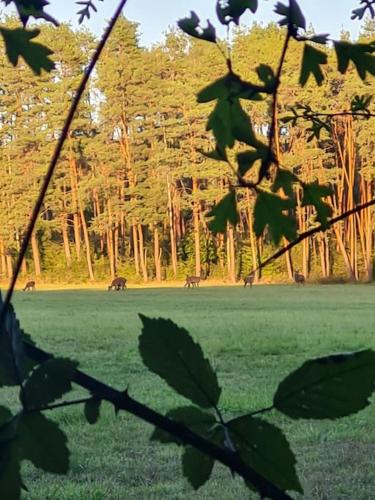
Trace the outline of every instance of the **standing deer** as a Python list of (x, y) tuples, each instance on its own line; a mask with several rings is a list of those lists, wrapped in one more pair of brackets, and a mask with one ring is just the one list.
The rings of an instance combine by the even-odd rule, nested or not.
[(245, 276), (244, 280), (244, 285), (245, 289), (248, 283), (249, 285), (249, 287), (252, 288), (252, 285), (254, 281), (255, 277), (254, 273), (250, 273), (249, 275)]
[(201, 279), (201, 277), (199, 276), (188, 276), (187, 275), (186, 280), (184, 287), (188, 287), (192, 286), (193, 288), (195, 287), (199, 287), (199, 283)]
[(25, 288), (24, 286), (23, 291), (34, 291), (35, 289), (35, 281), (31, 280), (33, 281), (29, 281), (25, 284)]
[(118, 290), (116, 291), (124, 290), (127, 288), (126, 283), (127, 283), (127, 279), (120, 277), (118, 277), (114, 279), (113, 280), (109, 286), (108, 285), (108, 290)]
[(297, 270), (293, 273), (294, 281), (298, 286), (302, 284), (304, 286), (306, 281), (304, 275), (298, 272), (300, 271)]

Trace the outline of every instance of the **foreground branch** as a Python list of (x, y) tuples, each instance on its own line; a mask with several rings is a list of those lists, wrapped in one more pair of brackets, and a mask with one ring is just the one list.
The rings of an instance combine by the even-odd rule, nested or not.
[[(226, 466), (254, 485), (260, 493), (262, 497), (278, 500), (291, 500), (290, 496), (271, 483), (253, 469), (244, 463), (236, 453), (216, 445), (193, 432), (185, 426), (166, 417), (158, 413), (129, 396), (127, 392), (121, 392), (111, 387), (79, 370), (76, 369), (73, 381), (83, 388), (89, 391), (95, 398), (107, 401), (113, 404), (117, 410), (123, 410), (165, 431), (181, 440), (184, 444), (188, 444), (193, 446), (200, 451), (212, 457)], [(38, 363), (42, 363), (54, 357), (34, 345), (25, 342), (24, 347), (27, 355), (32, 359)]]
[(253, 273), (264, 268), (272, 262), (280, 257), (300, 243), (307, 238), (317, 233), (326, 231), (330, 227), (340, 221), (345, 219), (350, 216), (360, 212), (365, 209), (375, 205), (375, 198), (363, 204), (359, 205), (348, 211), (343, 213), (327, 222), (327, 226), (320, 225), (305, 232), (300, 234), (297, 238), (284, 247), (280, 249), (254, 269), (253, 268)]

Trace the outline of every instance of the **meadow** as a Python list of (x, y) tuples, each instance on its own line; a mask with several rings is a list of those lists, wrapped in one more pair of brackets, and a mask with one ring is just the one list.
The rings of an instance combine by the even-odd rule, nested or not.
[[(235, 416), (269, 405), (280, 380), (311, 357), (375, 346), (375, 287), (370, 285), (328, 285), (302, 286), (254, 286), (252, 290), (239, 287), (202, 287), (198, 289), (130, 289), (125, 293), (83, 290), (17, 293), (15, 299), (16, 310), (23, 326), (43, 348), (58, 355), (72, 357), (79, 360), (81, 368), (118, 388), (127, 388), (132, 396), (162, 412), (186, 402), (143, 366), (138, 350), (138, 338), (141, 327), (138, 312), (154, 317), (166, 317), (187, 328), (201, 345), (217, 371), (223, 389), (222, 408), (226, 416)], [(71, 471), (67, 477), (45, 475), (26, 465), (25, 476), (30, 492), (25, 494), (25, 499), (42, 500), (204, 499), (239, 499), (252, 497), (239, 479), (234, 477), (223, 467), (216, 463), (211, 482), (195, 493), (182, 476), (179, 449), (173, 445), (165, 446), (149, 442), (151, 427), (124, 413), (116, 416), (111, 405), (103, 405), (101, 420), (93, 427), (85, 422), (82, 408), (67, 408), (53, 413), (69, 437), (71, 452)], [(293, 421), (273, 412), (268, 418), (282, 427), (289, 439), (298, 459), (298, 470), (307, 499), (374, 499), (375, 483), (375, 404), (358, 414), (338, 421)], [(9, 392), (3, 392), (3, 398), (13, 398)]]

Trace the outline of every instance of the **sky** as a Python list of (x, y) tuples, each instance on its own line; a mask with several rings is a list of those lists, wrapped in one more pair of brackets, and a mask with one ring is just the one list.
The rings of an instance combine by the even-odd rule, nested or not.
[[(191, 10), (195, 11), (201, 19), (209, 19), (217, 24), (215, 13), (215, 6), (216, 0), (129, 0), (123, 12), (127, 18), (139, 23), (142, 44), (148, 46), (163, 39), (163, 33), (171, 26), (175, 26), (177, 20), (188, 15)], [(329, 33), (334, 37), (338, 36), (342, 28), (351, 32), (353, 37), (357, 35), (360, 25), (360, 21), (350, 21), (351, 10), (359, 6), (361, 0), (298, 0), (308, 22), (312, 22), (316, 32)], [(85, 21), (85, 25), (94, 32), (99, 35), (114, 11), (117, 0), (93, 0), (98, 9), (89, 22)], [(60, 20), (72, 21), (73, 26), (77, 26), (77, 18), (76, 13), (78, 7), (73, 0), (50, 0), (48, 11)], [(266, 23), (277, 18), (272, 12), (276, 0), (259, 0), (259, 9), (255, 17), (249, 14), (244, 17), (246, 24), (251, 24), (254, 19), (260, 22)]]
[[(208, 19), (215, 20), (215, 0), (129, 0), (123, 12), (126, 17), (139, 23), (142, 44), (147, 45), (162, 40), (164, 32), (171, 26), (176, 25), (177, 20), (188, 15), (191, 10), (195, 11), (201, 19)], [(360, 0), (300, 0), (300, 5), (308, 22), (312, 22), (317, 32), (328, 33), (337, 37), (342, 28), (350, 31), (355, 37), (360, 26), (360, 22), (349, 20), (352, 9), (359, 6)], [(117, 0), (106, 0), (102, 2), (95, 0), (98, 11), (86, 25), (99, 36), (105, 24), (105, 20), (111, 17), (117, 3)], [(76, 17), (75, 13), (78, 9), (73, 0), (50, 0), (49, 11), (60, 19), (71, 20), (76, 24)], [(265, 23), (277, 18), (272, 11), (276, 0), (259, 0), (260, 6), (256, 17), (248, 15), (244, 18), (247, 24), (251, 24), (254, 18)]]

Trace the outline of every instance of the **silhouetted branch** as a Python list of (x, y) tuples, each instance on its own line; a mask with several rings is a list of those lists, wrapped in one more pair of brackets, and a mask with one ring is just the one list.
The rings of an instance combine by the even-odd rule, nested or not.
[[(193, 446), (197, 449), (225, 465), (229, 468), (254, 485), (263, 497), (279, 500), (291, 500), (290, 496), (271, 483), (253, 469), (244, 463), (236, 453), (218, 446), (193, 432), (184, 425), (174, 421), (158, 413), (134, 399), (126, 392), (119, 391), (111, 387), (79, 370), (76, 369), (73, 381), (90, 392), (97, 399), (108, 401), (114, 405), (116, 410), (123, 410), (167, 432), (176, 437), (184, 443)], [(36, 346), (25, 342), (24, 347), (27, 354), (30, 358), (39, 363), (42, 363), (52, 358), (52, 356)]]
[(325, 230), (340, 221), (346, 219), (346, 218), (374, 205), (375, 205), (375, 199), (360, 205), (359, 205), (348, 211), (343, 213), (337, 217), (333, 218), (328, 222), (327, 226), (320, 225), (305, 232), (300, 234), (297, 238), (284, 247), (279, 250), (253, 270), (254, 274), (257, 271), (262, 269), (283, 255), (304, 240), (309, 237), (315, 234)]

